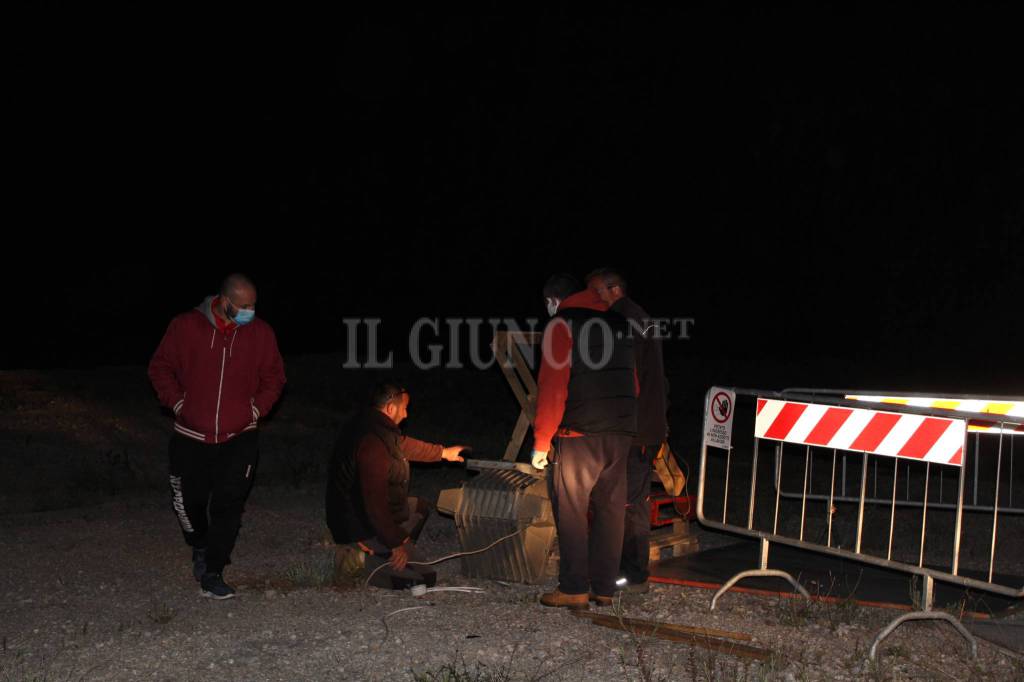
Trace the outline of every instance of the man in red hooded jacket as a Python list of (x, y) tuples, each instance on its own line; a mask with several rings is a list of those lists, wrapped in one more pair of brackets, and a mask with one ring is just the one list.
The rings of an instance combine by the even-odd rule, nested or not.
[[(544, 331), (534, 427), (533, 466), (543, 470), (551, 461), (548, 486), (558, 534), (560, 557), (558, 589), (540, 596), (545, 606), (585, 609), (591, 600), (602, 606), (612, 603), (622, 546), (626, 497), (626, 460), (636, 428), (637, 383), (632, 343), (624, 317), (608, 310), (608, 305), (591, 289), (580, 291), (572, 278), (558, 274), (548, 280), (543, 291), (552, 321)], [(593, 511), (592, 523), (588, 524), (588, 508)]]
[(173, 506), (187, 543), (193, 550), (193, 572), (204, 596), (221, 600), (235, 596), (235, 590), (224, 582), (222, 574), (234, 547), (257, 461), (257, 430), (259, 419), (267, 414), (278, 400), (287, 378), (271, 325), (255, 317), (256, 288), (245, 275), (234, 274), (225, 279), (218, 296), (209, 297), (194, 309), (174, 317), (149, 365), (149, 376), (161, 403), (175, 414), (174, 432), (169, 445), (169, 464)]

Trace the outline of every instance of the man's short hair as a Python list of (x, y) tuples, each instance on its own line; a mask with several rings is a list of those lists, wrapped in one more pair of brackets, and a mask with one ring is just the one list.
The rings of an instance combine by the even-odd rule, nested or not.
[(545, 283), (543, 289), (543, 296), (564, 300), (570, 296), (582, 290), (582, 287), (577, 279), (571, 275), (564, 273), (560, 273), (551, 276)]
[(233, 292), (236, 288), (251, 288), (255, 291), (255, 286), (251, 278), (241, 273), (232, 273), (223, 280), (221, 285), (220, 294), (226, 296)]
[(587, 275), (586, 280), (588, 284), (595, 278), (599, 279), (608, 287), (618, 286), (624, 295), (627, 291), (627, 283), (625, 278), (620, 271), (613, 268), (604, 267), (596, 269)]
[(372, 407), (380, 409), (384, 408), (387, 404), (399, 398), (408, 391), (404, 386), (392, 381), (385, 381), (375, 385), (371, 392), (370, 399), (370, 403)]

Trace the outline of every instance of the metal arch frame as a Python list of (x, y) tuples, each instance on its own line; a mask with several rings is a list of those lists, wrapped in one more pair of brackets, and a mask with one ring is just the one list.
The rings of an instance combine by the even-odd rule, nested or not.
[(759, 568), (741, 572), (735, 575), (718, 589), (711, 600), (710, 610), (714, 611), (718, 599), (741, 580), (750, 577), (778, 577), (787, 580), (804, 598), (811, 600), (810, 594), (790, 573), (780, 570), (767, 568), (767, 559), (769, 548), (769, 542), (762, 537), (759, 547), (760, 555)]
[(934, 598), (934, 586), (933, 579), (927, 575), (922, 582), (921, 610), (915, 611), (901, 615), (893, 620), (877, 634), (869, 651), (869, 659), (873, 661), (876, 657), (878, 646), (901, 625), (909, 621), (922, 620), (939, 620), (948, 623), (968, 642), (972, 659), (977, 659), (977, 640), (961, 623), (949, 613), (933, 610)]

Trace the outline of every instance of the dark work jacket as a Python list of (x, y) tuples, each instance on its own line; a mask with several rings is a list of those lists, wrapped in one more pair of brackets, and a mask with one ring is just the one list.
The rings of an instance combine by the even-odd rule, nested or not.
[(654, 326), (646, 312), (630, 298), (624, 297), (614, 303), (610, 309), (622, 315), (630, 321), (630, 334), (633, 339), (637, 376), (640, 388), (637, 412), (637, 434), (634, 439), (634, 446), (658, 445), (667, 438), (667, 382), (665, 378), (662, 347), (658, 328)]
[(353, 418), (342, 430), (336, 443), (329, 469), (325, 503), (327, 524), (336, 542), (342, 544), (366, 540), (375, 537), (387, 547), (395, 547), (402, 544), (409, 535), (400, 525), (408, 519), (409, 461), (433, 462), (441, 459), (442, 446), (404, 436), (388, 416), (376, 409), (367, 409)]
[(582, 308), (572, 308), (559, 311), (558, 315), (569, 323), (572, 335), (571, 367), (565, 409), (561, 424), (562, 428), (585, 434), (615, 434), (634, 435), (636, 431), (636, 390), (637, 378), (635, 373), (633, 343), (629, 336), (627, 322), (619, 313)]

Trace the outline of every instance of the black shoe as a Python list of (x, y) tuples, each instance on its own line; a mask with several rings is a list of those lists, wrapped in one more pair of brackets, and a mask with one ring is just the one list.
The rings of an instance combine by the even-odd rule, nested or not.
[(615, 584), (615, 589), (621, 592), (635, 594), (645, 594), (649, 592), (650, 588), (649, 582), (646, 578), (641, 581), (633, 581), (625, 577), (620, 577)]
[(194, 548), (192, 554), (193, 570), (193, 574), (197, 582), (201, 581), (202, 577), (206, 572), (206, 548)]
[(225, 583), (220, 573), (204, 573), (201, 577), (200, 581), (201, 587), (201, 596), (221, 600), (236, 597), (234, 588)]
[(629, 581), (622, 589), (623, 592), (634, 594), (647, 594), (650, 589), (649, 581), (645, 580), (642, 582), (634, 583)]

